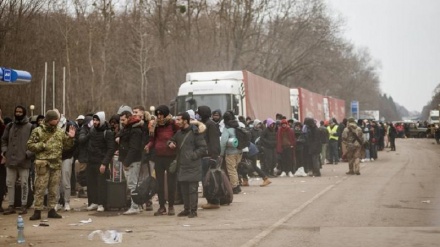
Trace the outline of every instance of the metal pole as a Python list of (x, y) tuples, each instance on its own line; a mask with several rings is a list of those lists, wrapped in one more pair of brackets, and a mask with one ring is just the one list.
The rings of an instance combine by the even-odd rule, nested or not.
[(53, 109), (55, 109), (56, 108), (55, 103), (55, 61), (53, 61), (53, 101), (52, 99), (53, 103)]
[(63, 114), (66, 115), (66, 105), (65, 107), (66, 101), (66, 69), (67, 68), (63, 67)]
[(44, 115), (44, 79), (42, 79), (41, 82), (41, 109), (40, 107), (41, 111), (41, 115), (45, 116)]
[(46, 61), (45, 64), (45, 71), (44, 88), (44, 105), (43, 116), (46, 112), (46, 108), (47, 98), (47, 79), (48, 65)]

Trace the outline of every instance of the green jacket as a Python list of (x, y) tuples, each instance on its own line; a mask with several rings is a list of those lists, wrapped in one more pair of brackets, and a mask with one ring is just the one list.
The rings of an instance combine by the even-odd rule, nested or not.
[(29, 150), (35, 153), (36, 159), (41, 160), (45, 160), (49, 161), (51, 168), (56, 169), (60, 169), (61, 165), (62, 153), (63, 149), (70, 149), (74, 144), (74, 138), (70, 138), (62, 129), (56, 126), (54, 127), (50, 126), (45, 123), (38, 127), (33, 130), (27, 144)]

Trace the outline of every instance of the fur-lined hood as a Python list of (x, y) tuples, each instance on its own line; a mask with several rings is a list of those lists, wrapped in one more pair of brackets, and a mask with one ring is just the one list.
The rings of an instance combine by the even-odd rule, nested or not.
[(195, 120), (191, 120), (190, 123), (191, 124), (197, 127), (198, 129), (198, 133), (200, 134), (205, 132), (206, 130), (206, 125), (199, 121)]

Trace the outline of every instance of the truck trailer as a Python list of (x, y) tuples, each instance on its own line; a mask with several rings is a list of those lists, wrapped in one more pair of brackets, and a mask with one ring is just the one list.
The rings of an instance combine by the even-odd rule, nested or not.
[(207, 105), (213, 110), (219, 110), (223, 113), (228, 110), (232, 110), (236, 115), (258, 119), (275, 118), (277, 112), (287, 117), (291, 116), (290, 97), (289, 88), (285, 86), (247, 71), (224, 71), (202, 72), (192, 72), (186, 74), (186, 81), (180, 85), (175, 103), (175, 112), (177, 113), (186, 111), (190, 109), (197, 110), (197, 106)]

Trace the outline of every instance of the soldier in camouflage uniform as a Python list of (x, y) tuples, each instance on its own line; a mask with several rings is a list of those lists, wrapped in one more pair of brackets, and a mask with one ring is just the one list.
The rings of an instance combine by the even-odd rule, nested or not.
[(353, 118), (349, 118), (347, 122), (347, 126), (344, 130), (342, 134), (342, 142), (346, 145), (347, 149), (346, 157), (347, 157), (349, 164), (349, 171), (345, 174), (352, 175), (360, 175), (360, 165), (361, 153), (363, 146), (364, 141), (362, 129), (358, 126)]
[(27, 143), (28, 149), (35, 153), (36, 157), (35, 164), (36, 177), (35, 184), (35, 209), (34, 213), (30, 218), (30, 220), (37, 220), (41, 219), (41, 211), (43, 208), (43, 203), (45, 190), (48, 189), (48, 206), (50, 209), (48, 213), (48, 218), (62, 218), (55, 210), (57, 191), (60, 183), (61, 173), (61, 161), (63, 148), (68, 149), (74, 145), (75, 129), (73, 126), (70, 127), (67, 135), (62, 129), (57, 126), (59, 121), (59, 115), (56, 111), (50, 110), (46, 114), (44, 124), (33, 130), (30, 138)]

